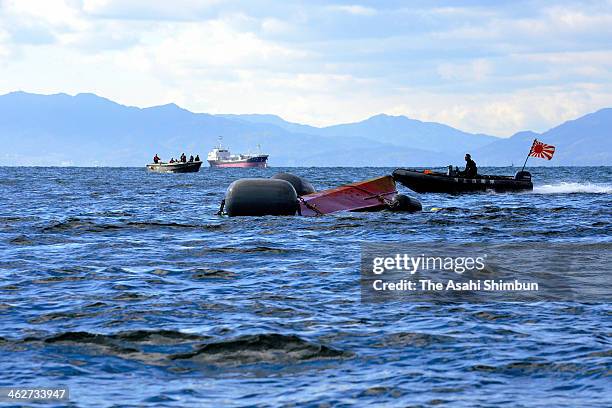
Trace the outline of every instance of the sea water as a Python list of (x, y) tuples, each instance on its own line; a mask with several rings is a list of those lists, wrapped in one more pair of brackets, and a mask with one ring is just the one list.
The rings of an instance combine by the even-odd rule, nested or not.
[[(63, 385), (69, 387), (72, 406), (162, 406), (349, 405), (426, 406), (439, 404), (457, 406), (611, 406), (611, 304), (581, 304), (576, 302), (420, 304), (394, 301), (372, 304), (360, 302), (359, 277), (360, 246), (364, 243), (426, 243), (431, 241), (500, 243), (611, 242), (612, 167), (586, 168), (532, 168), (535, 191), (515, 194), (414, 194), (399, 185), (399, 189), (423, 203), (422, 213), (341, 213), (314, 218), (290, 217), (230, 218), (215, 215), (228, 184), (239, 177), (268, 177), (279, 171), (289, 171), (308, 179), (318, 190), (391, 173), (389, 168), (204, 169), (194, 174), (151, 174), (140, 168), (0, 168), (0, 386), (39, 387)], [(479, 171), (511, 175), (518, 169), (498, 168)]]

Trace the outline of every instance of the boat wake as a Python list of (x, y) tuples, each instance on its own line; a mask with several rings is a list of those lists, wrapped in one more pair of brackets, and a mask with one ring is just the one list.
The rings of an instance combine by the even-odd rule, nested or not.
[(608, 194), (612, 193), (612, 185), (608, 184), (583, 183), (569, 182), (561, 182), (561, 183), (541, 185), (542, 186), (534, 186), (533, 193), (538, 194), (566, 194), (579, 193), (602, 194)]

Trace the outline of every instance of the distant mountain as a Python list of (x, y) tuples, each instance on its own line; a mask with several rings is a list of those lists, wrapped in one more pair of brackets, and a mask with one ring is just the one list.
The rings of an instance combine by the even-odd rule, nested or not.
[[(224, 140), (234, 152), (244, 152), (254, 149), (259, 143), (271, 156), (271, 164), (276, 166), (321, 165), (333, 164), (323, 158), (319, 162), (304, 163), (304, 153), (317, 158), (317, 152), (328, 150), (327, 139), (321, 136), (292, 133), (278, 126), (200, 113), (192, 113), (173, 104), (144, 108), (127, 107), (91, 94), (80, 94), (73, 96), (63, 94), (43, 95), (14, 92), (0, 97), (0, 144), (5, 147), (0, 153), (3, 163), (10, 165), (78, 165), (139, 166), (150, 161), (155, 152), (163, 158), (178, 157), (181, 152), (197, 153), (203, 156), (216, 144), (219, 135), (224, 135)], [(376, 146), (381, 144), (357, 138), (349, 138), (348, 142), (354, 145), (372, 144)]]
[[(486, 145), (499, 139), (493, 136), (467, 133), (439, 123), (419, 121), (402, 116), (394, 116), (379, 114), (363, 121), (355, 123), (343, 124), (320, 128), (288, 122), (275, 115), (220, 115), (227, 118), (239, 119), (254, 123), (268, 123), (276, 125), (290, 131), (330, 137), (330, 141), (337, 141), (349, 137), (357, 137), (396, 147), (393, 152), (389, 151), (385, 154), (389, 159), (385, 160), (371, 155), (361, 158), (356, 156), (352, 158), (342, 154), (342, 159), (365, 161), (369, 160), (391, 163), (389, 154), (396, 156), (398, 150), (405, 154), (402, 161), (411, 160), (417, 157), (421, 159), (426, 158), (429, 166), (433, 163), (441, 163), (441, 159), (461, 159), (464, 153)], [(357, 146), (353, 146), (348, 152), (364, 150)], [(335, 156), (340, 159), (340, 153), (336, 152)]]
[(430, 166), (462, 163), (463, 154), (469, 150), (480, 165), (505, 165), (522, 163), (534, 136), (557, 146), (557, 154), (550, 163), (535, 159), (529, 165), (612, 164), (609, 133), (612, 123), (612, 109), (605, 109), (563, 124), (540, 135), (530, 132), (521, 132), (506, 140), (487, 135), (467, 133), (439, 123), (424, 122), (401, 116), (378, 115), (360, 122), (319, 128), (285, 121), (276, 115), (214, 115), (190, 112), (174, 104), (143, 108), (125, 106), (92, 94), (68, 95), (64, 94), (46, 95), (15, 92), (0, 96), (0, 157), (4, 165), (144, 166), (156, 152), (164, 159), (197, 152), (202, 158), (216, 144), (218, 136), (223, 136), (224, 143), (234, 152), (246, 152), (261, 144), (262, 150), (270, 154), (270, 166)]
[(607, 108), (564, 123), (541, 134), (530, 132), (520, 132), (507, 139), (500, 139), (475, 151), (474, 155), (480, 165), (507, 165), (511, 163), (522, 166), (533, 140), (537, 138), (545, 143), (554, 145), (556, 149), (553, 159), (549, 161), (541, 159), (529, 159), (529, 165), (551, 166), (568, 165), (581, 166), (612, 165), (612, 108)]
[(274, 125), (291, 132), (297, 133), (316, 134), (320, 134), (321, 129), (319, 128), (307, 125), (299, 124), (286, 121), (278, 116), (269, 114), (218, 114), (217, 116), (236, 120), (240, 120), (252, 123), (261, 123)]
[(379, 114), (361, 122), (337, 125), (322, 129), (322, 134), (335, 137), (343, 137), (349, 135), (358, 136), (377, 140), (383, 143), (437, 152), (454, 153), (458, 150), (462, 152), (481, 147), (498, 139), (492, 136), (479, 134), (470, 134), (445, 125), (433, 122), (424, 122), (408, 118), (404, 116), (391, 116), (383, 114)]

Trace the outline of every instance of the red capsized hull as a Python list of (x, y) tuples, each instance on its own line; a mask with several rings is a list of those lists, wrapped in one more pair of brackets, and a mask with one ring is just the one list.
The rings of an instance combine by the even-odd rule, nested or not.
[(300, 203), (301, 215), (306, 216), (313, 216), (331, 213), (341, 211), (372, 211), (386, 208), (386, 204), (393, 199), (397, 192), (395, 181), (391, 176), (386, 176), (350, 184), (300, 197)]
[(267, 166), (266, 162), (238, 162), (234, 163), (210, 163), (210, 167), (229, 168), (257, 168), (255, 167), (263, 168), (267, 167)]

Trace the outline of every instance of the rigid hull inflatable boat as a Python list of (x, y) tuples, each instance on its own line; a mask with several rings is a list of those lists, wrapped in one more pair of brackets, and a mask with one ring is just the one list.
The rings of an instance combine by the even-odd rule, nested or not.
[(447, 173), (435, 172), (428, 170), (421, 171), (410, 169), (398, 168), (392, 174), (394, 179), (398, 182), (416, 192), (421, 193), (451, 193), (474, 192), (491, 190), (501, 192), (532, 190), (533, 186), (530, 173), (526, 171), (518, 171), (515, 176), (480, 175), (470, 178), (461, 175), (457, 172), (454, 173), (450, 171)]

